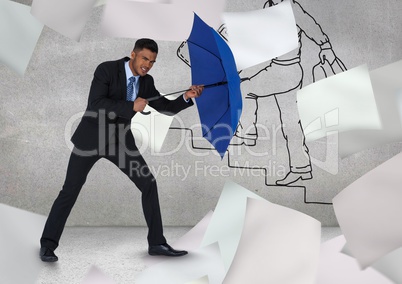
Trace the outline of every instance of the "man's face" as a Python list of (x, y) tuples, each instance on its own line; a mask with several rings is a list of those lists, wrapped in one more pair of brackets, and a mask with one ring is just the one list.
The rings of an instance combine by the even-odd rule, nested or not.
[(149, 71), (152, 67), (153, 65), (156, 61), (157, 53), (153, 52), (150, 50), (146, 48), (136, 52), (134, 51), (131, 52), (131, 57), (129, 66), (134, 76), (140, 75), (141, 76), (145, 76)]

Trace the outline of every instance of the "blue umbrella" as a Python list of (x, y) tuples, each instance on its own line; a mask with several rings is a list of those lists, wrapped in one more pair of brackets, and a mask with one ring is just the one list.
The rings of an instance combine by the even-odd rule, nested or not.
[(232, 52), (227, 44), (214, 29), (209, 26), (200, 18), (194, 13), (194, 20), (191, 33), (187, 41), (191, 65), (192, 85), (204, 85), (208, 86), (199, 98), (195, 98), (201, 123), (203, 137), (209, 141), (223, 158), (236, 129), (241, 115), (242, 107), (242, 98), (240, 88), (240, 84), (241, 80), (238, 74), (234, 58)]
[[(198, 15), (194, 14), (194, 20), (192, 29), (189, 37), (187, 40), (191, 65), (192, 85), (204, 85), (204, 90), (201, 97), (196, 98), (196, 102), (201, 123), (203, 137), (209, 141), (223, 158), (236, 129), (241, 115), (242, 107), (242, 98), (240, 88), (241, 81), (249, 79), (239, 77), (233, 55), (229, 47), (216, 31), (205, 23)], [(175, 92), (163, 95), (166, 96), (183, 92), (187, 90), (181, 90)], [(160, 96), (147, 99), (148, 101), (157, 100)], [(151, 112), (143, 112), (143, 114), (148, 114)]]

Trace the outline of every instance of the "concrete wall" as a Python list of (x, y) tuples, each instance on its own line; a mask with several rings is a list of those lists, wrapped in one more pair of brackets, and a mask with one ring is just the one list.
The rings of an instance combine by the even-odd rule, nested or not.
[[(134, 44), (135, 39), (117, 39), (104, 36), (100, 30), (102, 7), (96, 7), (93, 12), (79, 43), (65, 37), (45, 26), (24, 77), (18, 75), (4, 65), (0, 65), (1, 92), (0, 117), (0, 202), (41, 214), (46, 216), (63, 183), (71, 146), (68, 140), (86, 105), (88, 93), (94, 70), (99, 63), (128, 56)], [(214, 151), (192, 148), (190, 131), (171, 128), (160, 155), (154, 155), (148, 148), (143, 154), (150, 166), (154, 167), (159, 187), (159, 193), (163, 217), (165, 225), (194, 225), (210, 210), (214, 209), (225, 181), (230, 179), (271, 201), (305, 212), (329, 226), (337, 224), (332, 206), (324, 203), (330, 203), (332, 198), (346, 186), (367, 172), (401, 151), (400, 143), (387, 144), (380, 147), (369, 149), (338, 161), (338, 169), (336, 174), (329, 173), (316, 164), (312, 163), (312, 179), (298, 182), (290, 186), (275, 186), (275, 181), (289, 171), (289, 159), (280, 126), (279, 109), (275, 100), (273, 96), (258, 100), (257, 120), (261, 128), (270, 129), (270, 133), (260, 135), (254, 147), (234, 146), (222, 161)], [(365, 64), (372, 70), (402, 59), (402, 2), (398, 0), (381, 1), (367, 0), (340, 1), (320, 0), (299, 0), (300, 4), (315, 20), (329, 38), (334, 51), (348, 69)], [(117, 225), (144, 225), (139, 191), (115, 166), (105, 160), (100, 160), (92, 169), (68, 221), (68, 225), (112, 226)], [(165, 93), (185, 88), (191, 84), (190, 69), (175, 54), (181, 42), (167, 42), (159, 41), (160, 49), (157, 62), (151, 72), (160, 91)], [(304, 36), (302, 55), (305, 86), (311, 83), (311, 68), (318, 60), (319, 47)], [(195, 127), (199, 122), (196, 106), (179, 113), (173, 122), (172, 127)], [(227, 0), (227, 11), (244, 11), (263, 8), (265, 1)], [(322, 141), (308, 144), (310, 157), (323, 160), (330, 149)], [(279, 86), (292, 78), (291, 74), (269, 78), (269, 84)], [(297, 116), (297, 108), (287, 107), (286, 100), (295, 100), (295, 93), (289, 95), (280, 108)], [(195, 145), (206, 146), (195, 130)], [(245, 109), (243, 116), (255, 116), (255, 109)], [(297, 19), (299, 25), (308, 31), (308, 22)], [(234, 168), (229, 166), (248, 166), (255, 169)], [(243, 90), (244, 97), (250, 90)], [(263, 156), (255, 153), (267, 152)]]

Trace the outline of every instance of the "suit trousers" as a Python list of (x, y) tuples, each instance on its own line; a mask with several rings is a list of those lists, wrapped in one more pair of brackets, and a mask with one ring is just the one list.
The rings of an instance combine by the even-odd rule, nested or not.
[(99, 153), (85, 156), (79, 153), (75, 147), (71, 154), (64, 184), (52, 206), (40, 240), (41, 246), (47, 247), (53, 250), (57, 248), (68, 217), (86, 180), (88, 174), (95, 163), (101, 158), (105, 158), (115, 164), (124, 173), (125, 173), (141, 192), (142, 205), (145, 219), (148, 227), (148, 234), (147, 238), (150, 245), (164, 244), (166, 240), (163, 235), (163, 229), (160, 209), (156, 181), (144, 159), (138, 151), (128, 150), (118, 141), (116, 144), (107, 145), (105, 149)]

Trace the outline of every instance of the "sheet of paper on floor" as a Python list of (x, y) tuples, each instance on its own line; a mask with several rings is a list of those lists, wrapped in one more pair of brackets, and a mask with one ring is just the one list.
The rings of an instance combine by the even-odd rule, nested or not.
[(207, 275), (205, 275), (205, 276), (196, 280), (185, 283), (186, 284), (210, 284), (209, 280)]
[(320, 257), (317, 276), (315, 284), (340, 284), (338, 283), (347, 284), (392, 284), (394, 283), (374, 268), (369, 267), (363, 270), (359, 266), (355, 259), (341, 252), (342, 249), (346, 242), (345, 236), (341, 235), (325, 242), (326, 243), (321, 244)]
[(218, 241), (225, 269), (228, 270), (235, 255), (240, 239), (243, 227), (246, 209), (247, 199), (249, 197), (257, 199), (263, 199), (263, 198), (241, 186), (231, 181), (227, 181), (224, 186), (208, 227), (203, 240), (201, 246), (209, 245)]
[(321, 223), (317, 220), (301, 212), (263, 200), (248, 198), (243, 230), (239, 244), (233, 261), (223, 283), (225, 284), (262, 283), (274, 283), (289, 284), (293, 283), (304, 284), (309, 284), (314, 282), (318, 265), (321, 231)]
[(93, 264), (81, 284), (117, 284), (102, 272), (97, 266), (94, 265)]
[(42, 265), (39, 256), (39, 241), (46, 221), (46, 217), (10, 206), (0, 203), (0, 226), (1, 230), (0, 237), (0, 283), (34, 283), (38, 276)]

